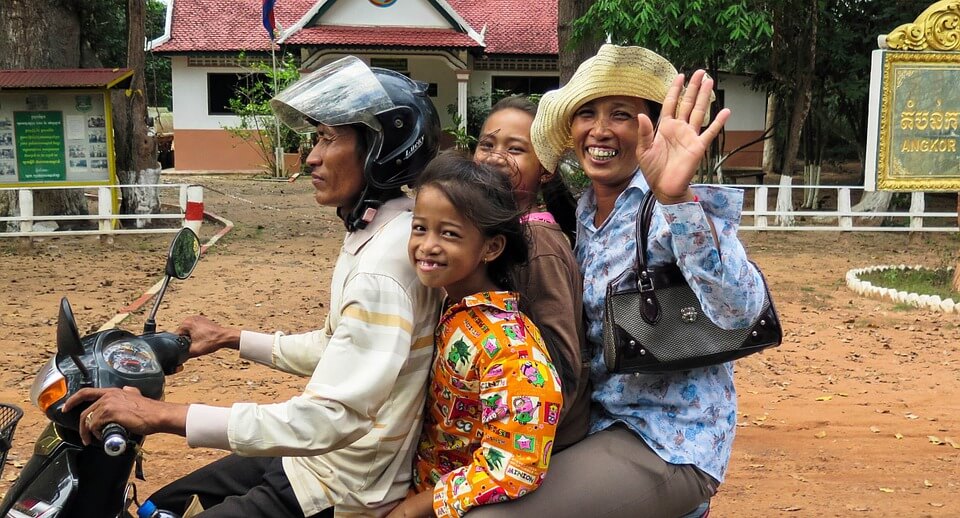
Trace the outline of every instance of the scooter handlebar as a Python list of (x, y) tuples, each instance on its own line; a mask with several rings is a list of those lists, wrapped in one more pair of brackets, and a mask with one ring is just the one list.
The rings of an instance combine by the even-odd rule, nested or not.
[(189, 351), (191, 343), (191, 339), (187, 336), (182, 336), (167, 332), (163, 332), (144, 335), (141, 337), (150, 344), (157, 356), (158, 360), (165, 375), (173, 375), (177, 370), (189, 357)]
[(102, 432), (104, 451), (108, 456), (116, 457), (121, 455), (126, 451), (128, 440), (128, 433), (125, 428), (118, 424), (114, 423), (109, 423), (103, 428)]

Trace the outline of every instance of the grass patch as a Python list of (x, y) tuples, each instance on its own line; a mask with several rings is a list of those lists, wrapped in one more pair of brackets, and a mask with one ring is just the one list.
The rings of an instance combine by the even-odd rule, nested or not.
[(870, 283), (875, 286), (895, 289), (899, 291), (930, 295), (936, 295), (943, 299), (951, 298), (955, 301), (960, 301), (960, 293), (952, 290), (951, 285), (953, 272), (945, 269), (941, 270), (930, 270), (926, 269), (918, 270), (909, 269), (905, 270), (892, 269), (861, 274), (859, 278)]

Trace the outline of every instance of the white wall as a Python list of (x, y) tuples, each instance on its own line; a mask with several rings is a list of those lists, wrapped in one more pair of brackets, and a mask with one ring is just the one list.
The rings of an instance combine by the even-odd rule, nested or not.
[(179, 129), (221, 129), (225, 126), (234, 126), (239, 124), (239, 118), (231, 115), (209, 115), (208, 101), (207, 78), (207, 73), (242, 73), (250, 71), (237, 67), (187, 67), (187, 56), (173, 56), (172, 61), (172, 85), (174, 128)]
[(443, 17), (427, 0), (398, 0), (393, 4), (387, 7), (379, 7), (366, 0), (339, 0), (326, 12), (321, 17), (321, 23), (332, 25), (375, 26), (439, 27), (448, 29), (451, 25)]
[[(364, 54), (357, 57), (369, 65), (373, 58), (395, 59), (402, 58), (407, 59), (409, 76), (413, 79), (429, 83), (437, 83), (438, 96), (431, 98), (440, 117), (442, 127), (446, 128), (453, 125), (452, 117), (447, 114), (447, 106), (451, 104), (456, 105), (457, 101), (457, 82), (455, 72), (447, 60), (441, 57), (429, 56), (405, 56), (394, 54)], [(316, 66), (317, 68), (350, 54), (332, 53), (324, 56)]]
[[(172, 76), (174, 128), (179, 129), (218, 129), (239, 124), (239, 118), (231, 115), (208, 115), (207, 73), (242, 73), (250, 71), (239, 67), (187, 67), (187, 57), (175, 55), (172, 59)], [(438, 56), (412, 56), (406, 56), (410, 76), (414, 79), (430, 83), (437, 83), (438, 96), (432, 99), (439, 114), (442, 128), (453, 126), (453, 121), (447, 110), (448, 105), (457, 105), (457, 83), (455, 71), (447, 60)], [(468, 82), (468, 96), (490, 95), (493, 76), (557, 76), (552, 72), (473, 71)], [(357, 56), (369, 65), (371, 58), (383, 58), (394, 59), (404, 57), (396, 54), (365, 54)], [(344, 53), (332, 53), (324, 56), (316, 69), (349, 54)], [(759, 109), (759, 124), (756, 129), (762, 129), (764, 120), (762, 104)], [(732, 92), (728, 90), (727, 97), (729, 106)], [(759, 95), (760, 102), (765, 102), (765, 97)], [(732, 81), (723, 86), (732, 85)]]
[(727, 74), (721, 74), (719, 88), (724, 91), (725, 107), (731, 108), (731, 115), (725, 126), (728, 131), (763, 131), (765, 122), (766, 106), (766, 94), (749, 89), (749, 77)]

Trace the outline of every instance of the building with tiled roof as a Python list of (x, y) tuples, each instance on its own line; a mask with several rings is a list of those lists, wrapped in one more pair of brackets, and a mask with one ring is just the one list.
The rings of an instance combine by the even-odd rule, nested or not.
[[(277, 0), (275, 10), (277, 50), (295, 54), (301, 70), (313, 70), (346, 55), (355, 55), (371, 65), (393, 69), (430, 84), (429, 93), (441, 116), (442, 127), (451, 127), (456, 113), (466, 122), (471, 104), (488, 102), (493, 90), (508, 90), (515, 93), (542, 93), (558, 86), (557, 0)], [(178, 169), (208, 170), (253, 169), (263, 160), (223, 129), (239, 122), (227, 105), (237, 85), (251, 78), (250, 62), (270, 59), (271, 41), (262, 23), (262, 0), (169, 0), (165, 35), (149, 44), (153, 52), (168, 55), (172, 62), (176, 165)], [(762, 113), (757, 128), (763, 128)]]
[[(302, 70), (312, 70), (346, 55), (356, 55), (371, 65), (394, 69), (430, 84), (430, 94), (437, 107), (444, 127), (453, 126), (453, 112), (467, 120), (468, 99), (488, 98), (493, 89), (508, 89), (524, 93), (541, 93), (558, 85), (557, 50), (557, 0), (278, 0), (275, 9), (277, 49), (295, 54)], [(251, 62), (270, 58), (271, 40), (262, 24), (262, 0), (170, 0), (165, 35), (151, 43), (152, 51), (170, 56), (172, 63), (176, 164), (178, 169), (253, 169), (262, 161), (253, 149), (248, 149), (222, 128), (239, 123), (226, 104), (238, 83), (249, 79)], [(210, 153), (214, 149), (223, 149), (224, 153)]]

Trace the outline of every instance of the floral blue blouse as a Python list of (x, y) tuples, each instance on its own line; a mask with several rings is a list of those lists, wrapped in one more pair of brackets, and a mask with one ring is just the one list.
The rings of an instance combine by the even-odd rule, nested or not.
[[(584, 308), (588, 323), (587, 337), (594, 351), (591, 363), (591, 377), (594, 386), (591, 434), (621, 422), (634, 431), (664, 460), (673, 464), (692, 464), (722, 483), (726, 471), (735, 431), (737, 406), (732, 363), (674, 373), (610, 375), (605, 368), (602, 350), (602, 324), (605, 291), (609, 282), (634, 263), (636, 250), (635, 225), (639, 205), (648, 187), (643, 175), (638, 172), (628, 187), (617, 199), (612, 213), (599, 228), (595, 227), (596, 201), (591, 188), (581, 197), (577, 211), (579, 225), (575, 253), (584, 278)], [(648, 262), (653, 265), (676, 261), (701, 302), (704, 312), (719, 326), (725, 328), (746, 328), (759, 314), (763, 305), (764, 289), (759, 273), (748, 261), (745, 250), (736, 235), (744, 197), (739, 189), (714, 186), (692, 186), (700, 201), (666, 206), (656, 206), (648, 240)], [(720, 245), (720, 252), (715, 246), (707, 219), (708, 213), (714, 223)]]

